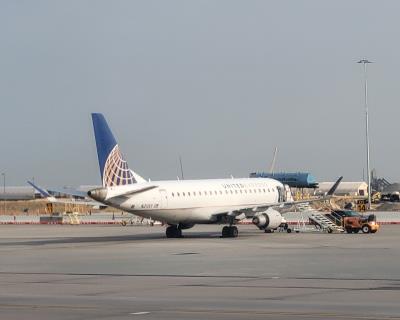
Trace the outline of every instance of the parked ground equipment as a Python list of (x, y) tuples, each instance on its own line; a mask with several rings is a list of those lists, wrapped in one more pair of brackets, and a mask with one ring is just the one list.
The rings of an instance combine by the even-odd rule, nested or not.
[(360, 230), (364, 233), (376, 233), (379, 229), (379, 224), (376, 223), (376, 215), (372, 214), (368, 215), (362, 215), (356, 211), (348, 210), (336, 210), (331, 213), (331, 216), (335, 217), (337, 221), (341, 221), (343, 227), (347, 233), (358, 233)]

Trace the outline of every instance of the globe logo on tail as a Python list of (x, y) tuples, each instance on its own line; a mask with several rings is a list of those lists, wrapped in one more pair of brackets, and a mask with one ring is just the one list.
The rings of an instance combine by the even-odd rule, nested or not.
[(132, 173), (128, 167), (127, 162), (123, 158), (118, 146), (119, 145), (115, 145), (115, 146), (110, 153), (108, 157), (104, 166), (103, 179), (103, 186), (109, 187), (112, 186), (126, 185), (136, 183)]

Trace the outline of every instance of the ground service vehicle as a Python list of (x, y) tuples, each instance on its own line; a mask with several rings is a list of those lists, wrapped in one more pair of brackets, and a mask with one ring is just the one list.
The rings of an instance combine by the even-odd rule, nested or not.
[(342, 225), (344, 229), (345, 229), (347, 233), (357, 233), (361, 230), (364, 233), (373, 233), (378, 232), (379, 226), (376, 222), (376, 215), (372, 214), (368, 215), (362, 215), (356, 211), (348, 210), (336, 210), (332, 212), (337, 216), (340, 216), (342, 220)]

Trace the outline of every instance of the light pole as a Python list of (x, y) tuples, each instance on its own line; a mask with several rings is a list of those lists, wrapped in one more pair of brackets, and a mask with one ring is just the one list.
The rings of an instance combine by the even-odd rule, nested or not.
[(6, 185), (6, 175), (3, 171), (2, 175), (3, 177), (3, 196), (4, 212), (4, 216), (6, 213), (6, 193), (5, 189)]
[(368, 93), (367, 72), (367, 65), (371, 63), (373, 63), (366, 59), (361, 60), (356, 63), (363, 64), (364, 72), (364, 82), (365, 104), (365, 111), (366, 145), (367, 169), (368, 191), (368, 208), (370, 211), (371, 207), (371, 182), (370, 161), (370, 153), (369, 132), (369, 126), (368, 105)]

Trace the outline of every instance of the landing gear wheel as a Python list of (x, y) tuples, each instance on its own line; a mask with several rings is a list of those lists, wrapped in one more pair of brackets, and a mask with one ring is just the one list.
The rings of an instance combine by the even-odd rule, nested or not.
[(168, 226), (166, 230), (166, 237), (169, 238), (181, 238), (182, 236), (182, 230), (178, 228), (175, 226)]
[(169, 226), (168, 228), (167, 226), (166, 233), (166, 237), (169, 238), (174, 238), (176, 237), (177, 229), (175, 226)]
[(286, 232), (287, 230), (287, 233), (291, 233), (292, 231), (292, 229), (291, 228), (287, 228)]
[(288, 223), (285, 223), (284, 226), (284, 230), (288, 230), (289, 228), (289, 227)]
[(231, 228), (230, 226), (230, 237), (236, 238), (237, 236), (238, 238), (238, 230), (236, 226), (232, 226)]
[(222, 237), (229, 237), (229, 228), (228, 226), (224, 226), (222, 230)]
[(361, 230), (359, 229), (354, 229), (352, 230), (354, 234), (355, 232), (355, 234), (359, 232)]
[(363, 225), (365, 226), (362, 226), (362, 232), (366, 234), (366, 233), (370, 233), (371, 232), (371, 228), (367, 225)]
[(227, 237), (234, 237), (234, 238), (238, 236), (238, 230), (236, 226), (224, 226), (222, 230), (222, 237), (226, 238)]

